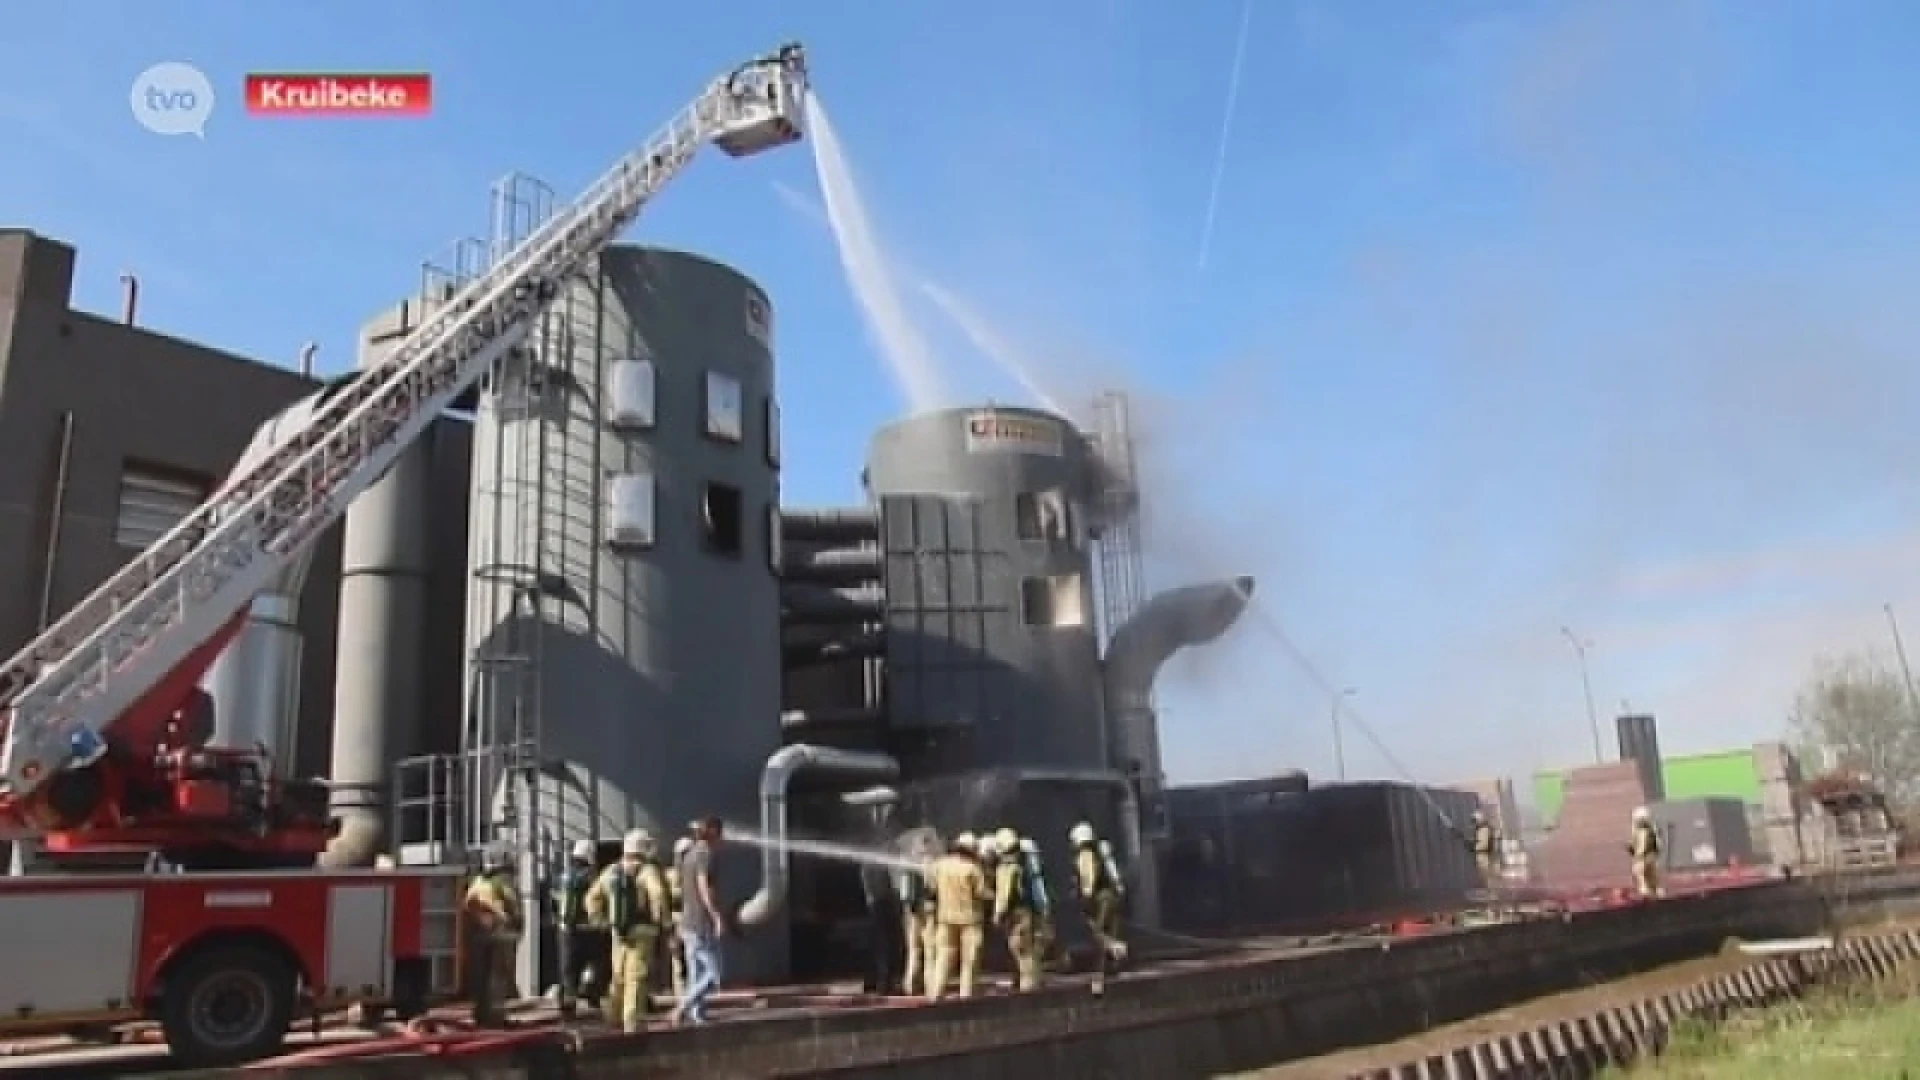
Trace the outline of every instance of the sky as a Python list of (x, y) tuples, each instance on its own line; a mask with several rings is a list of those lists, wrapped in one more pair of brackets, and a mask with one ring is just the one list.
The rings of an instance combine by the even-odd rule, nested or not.
[[(1624, 704), (1658, 714), (1668, 752), (1711, 750), (1776, 736), (1817, 656), (1890, 647), (1886, 604), (1920, 624), (1920, 427), (1907, 420), (1920, 395), (1920, 147), (1910, 117), (1920, 94), (1920, 8), (1893, 0), (1827, 5), (1781, 0), (1256, 0), (1108, 0), (643, 4), (598, 0), (237, 4), (208, 0), (136, 7), (90, 1), (22, 7), (0, 48), (0, 219), (77, 245), (80, 306), (113, 311), (121, 270), (138, 272), (146, 325), (280, 364), (313, 340), (324, 371), (347, 364), (358, 324), (416, 286), (421, 261), (487, 229), (489, 184), (516, 169), (573, 193), (660, 126), (716, 74), (792, 38), (807, 43), (816, 86), (897, 274), (958, 296), (1049, 397), (1073, 405), (1103, 386), (1129, 390), (1141, 414), (1152, 585), (1253, 573), (1263, 616), (1175, 662), (1162, 682), (1167, 766), (1176, 781), (1332, 768), (1332, 693), (1348, 686), (1347, 763), (1352, 777), (1468, 779), (1590, 760), (1580, 664), (1561, 627), (1585, 641), (1602, 723)], [(796, 148), (745, 160), (703, 157), (649, 209), (629, 238), (712, 255), (761, 281), (776, 308), (788, 504), (853, 503), (867, 435), (906, 407), (821, 224), (813, 155)], [(422, 118), (258, 118), (236, 107), (243, 75), (267, 69), (430, 72), (435, 106)], [(160, 60), (197, 64), (222, 95), (203, 139), (159, 137), (135, 125), (127, 94), (136, 74)], [(932, 304), (917, 304), (913, 320), (939, 358), (953, 403), (1031, 398)], [(1246, 60), (1229, 95), (1243, 16)]]

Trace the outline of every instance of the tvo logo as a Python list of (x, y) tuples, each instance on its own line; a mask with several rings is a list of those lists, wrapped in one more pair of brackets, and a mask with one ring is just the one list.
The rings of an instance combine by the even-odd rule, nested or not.
[(135, 80), (130, 91), (130, 105), (136, 121), (149, 131), (163, 135), (190, 135), (204, 139), (206, 125), (215, 107), (214, 91), (206, 75), (195, 66), (181, 62), (163, 62), (146, 69)]

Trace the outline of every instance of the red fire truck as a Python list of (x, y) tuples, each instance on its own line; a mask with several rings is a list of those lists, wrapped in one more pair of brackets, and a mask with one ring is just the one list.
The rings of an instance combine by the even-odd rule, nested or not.
[[(212, 746), (213, 702), (199, 686), (211, 664), (242, 628), (249, 605), (458, 398), (524, 342), (565, 281), (583, 272), (707, 142), (740, 157), (799, 141), (806, 83), (804, 54), (791, 44), (720, 76), (657, 135), (451, 295), (387, 359), (298, 403), (275, 420), (210, 499), (0, 668), (0, 838), (31, 841), (57, 872), (0, 878), (0, 1028), (60, 1029), (138, 1018), (157, 1019), (177, 1060), (196, 1065), (228, 1064), (273, 1054), (301, 1010), (367, 1002), (410, 1015), (453, 987), (461, 871), (456, 868), (335, 872), (312, 868), (331, 835), (324, 784), (277, 778), (261, 750)], [(148, 867), (127, 872), (129, 852)]]

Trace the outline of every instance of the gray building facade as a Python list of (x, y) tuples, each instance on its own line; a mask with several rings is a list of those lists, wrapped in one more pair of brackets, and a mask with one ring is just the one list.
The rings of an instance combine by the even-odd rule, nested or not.
[[(20, 229), (0, 229), (0, 462), (0, 560), (14, 583), (0, 592), (0, 648), (12, 653), (168, 529), (217, 485), (264, 421), (318, 385), (300, 374), (142, 328), (129, 317), (111, 318), (76, 310), (70, 304), (76, 257), (73, 247)], [(340, 551), (338, 527), (323, 535), (303, 593), (299, 619), (304, 636), (294, 768), (301, 775), (326, 775), (329, 764)], [(449, 556), (434, 568), (434, 617), (444, 625), (424, 663), (431, 669), (421, 715), (428, 730), (451, 731), (457, 722), (460, 688), (459, 612), (464, 596), (465, 453), (436, 454), (450, 464), (435, 485), (437, 548)], [(469, 437), (466, 424), (449, 419), (433, 437), (463, 448)]]

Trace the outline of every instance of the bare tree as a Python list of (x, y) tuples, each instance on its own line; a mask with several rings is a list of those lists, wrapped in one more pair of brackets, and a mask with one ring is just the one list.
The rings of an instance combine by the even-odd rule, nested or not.
[(1910, 805), (1920, 793), (1920, 717), (1915, 716), (1906, 687), (1899, 674), (1872, 654), (1863, 652), (1821, 661), (1797, 697), (1790, 726), (1804, 746), (1824, 748), (1838, 759), (1825, 763), (1862, 774), (1901, 805)]

